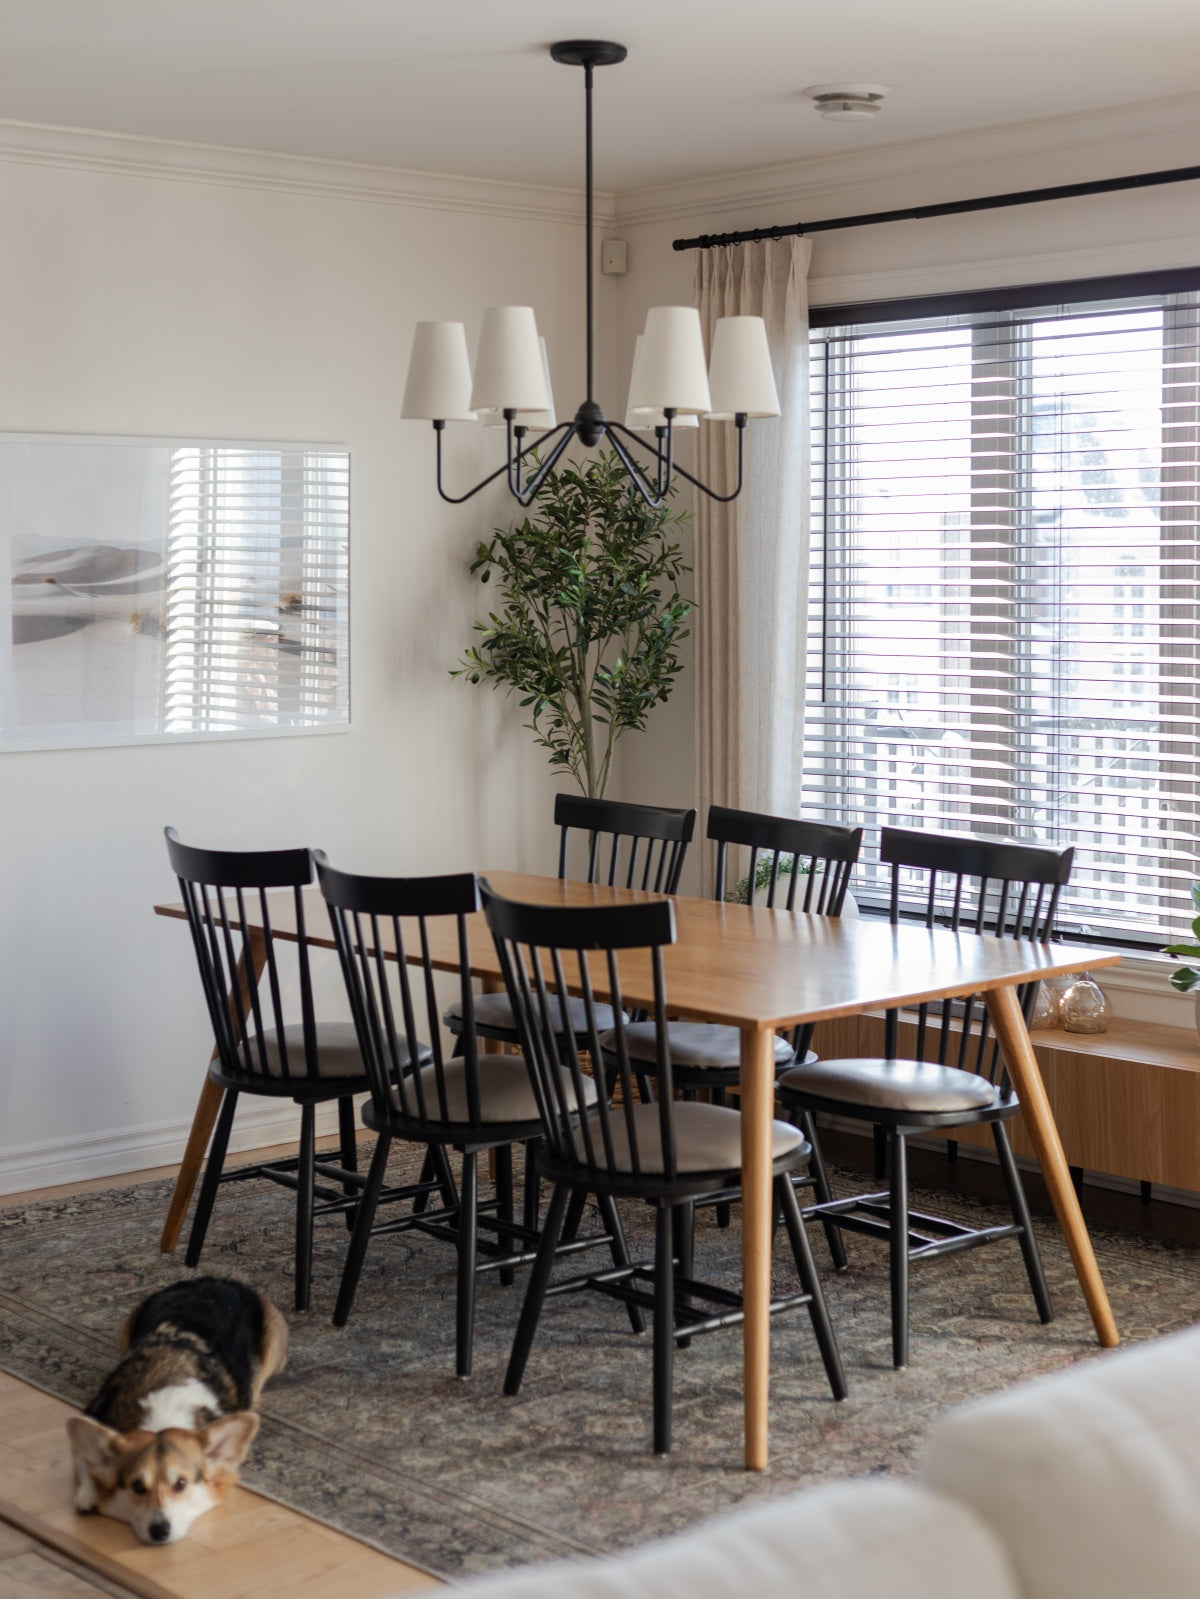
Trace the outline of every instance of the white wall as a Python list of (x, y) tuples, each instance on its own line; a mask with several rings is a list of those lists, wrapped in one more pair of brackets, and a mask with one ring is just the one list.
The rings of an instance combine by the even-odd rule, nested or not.
[[(7, 1191), (174, 1160), (181, 1149), (211, 1043), (185, 926), (152, 916), (154, 901), (176, 897), (160, 832), (171, 822), (184, 839), (215, 846), (319, 845), (352, 869), (414, 871), (500, 866), (553, 868), (550, 804), (557, 785), (510, 705), (447, 676), (470, 633), (480, 594), (465, 569), (475, 539), (512, 513), (505, 498), (447, 508), (434, 493), (432, 429), (398, 420), (408, 343), (415, 319), (463, 317), (472, 343), (484, 304), (532, 300), (552, 351), (556, 392), (565, 411), (583, 397), (582, 244), (578, 196), (396, 176), (75, 136), (67, 146), (0, 128), (0, 210), (6, 221), (0, 264), (0, 430), (339, 442), (352, 452), (352, 729), (340, 734), (0, 756), (0, 1037), (0, 1189)], [(499, 449), (494, 436), (450, 446), (450, 478), (465, 487)], [(600, 280), (601, 315), (611, 312), (613, 285)], [(602, 343), (600, 385), (611, 377)]]

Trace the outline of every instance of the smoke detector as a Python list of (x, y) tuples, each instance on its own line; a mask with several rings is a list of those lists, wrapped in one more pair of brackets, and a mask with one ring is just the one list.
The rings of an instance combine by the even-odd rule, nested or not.
[(822, 118), (835, 121), (868, 120), (876, 115), (890, 90), (890, 85), (856, 82), (814, 85), (804, 89), (802, 93), (813, 101)]

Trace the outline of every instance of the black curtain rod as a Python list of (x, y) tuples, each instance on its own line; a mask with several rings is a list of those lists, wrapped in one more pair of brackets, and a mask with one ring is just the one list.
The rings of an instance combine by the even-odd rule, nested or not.
[(705, 234), (694, 238), (673, 240), (674, 251), (702, 249), (857, 227), (902, 220), (917, 220), (1098, 194), (1200, 179), (1200, 165), (1135, 175), (1010, 193), (955, 202), (946, 202), (852, 216), (718, 234)]

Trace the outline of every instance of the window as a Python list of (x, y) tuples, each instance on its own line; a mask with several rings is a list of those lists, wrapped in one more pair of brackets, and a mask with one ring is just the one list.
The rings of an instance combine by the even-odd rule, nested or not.
[(1066, 928), (1158, 944), (1190, 918), (1189, 884), (1200, 875), (1200, 765), (1197, 502), (1200, 456), (1200, 271), (1146, 281), (1029, 291), (954, 301), (815, 313), (812, 350), (814, 475), (804, 806), (833, 818), (1075, 845), (1077, 859), (1060, 922)]

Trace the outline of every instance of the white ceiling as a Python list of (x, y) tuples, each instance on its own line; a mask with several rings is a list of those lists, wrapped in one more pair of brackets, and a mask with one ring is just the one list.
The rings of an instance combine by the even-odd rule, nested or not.
[[(598, 36), (627, 44), (629, 60), (596, 74), (596, 178), (599, 189), (613, 191), (1195, 93), (1200, 55), (1200, 0), (830, 0), (801, 7), (796, 0), (612, 0), (592, 12), (555, 0), (153, 0), (0, 0), (0, 118), (490, 178), (581, 186), (583, 73), (551, 62), (546, 47), (560, 37)], [(809, 84), (848, 79), (888, 83), (893, 91), (882, 113), (870, 123), (824, 123), (800, 91)]]

